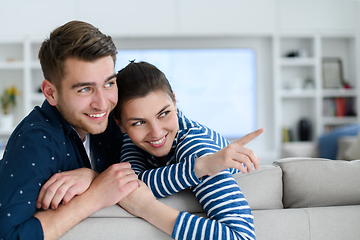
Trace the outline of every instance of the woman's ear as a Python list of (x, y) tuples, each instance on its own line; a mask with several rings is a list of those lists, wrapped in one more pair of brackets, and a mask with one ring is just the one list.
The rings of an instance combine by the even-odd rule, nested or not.
[(176, 101), (176, 96), (174, 91), (172, 92), (175, 100), (174, 104), (175, 102), (175, 107), (177, 102)]
[(116, 122), (120, 129), (122, 133), (126, 133), (126, 132), (120, 121), (119, 119), (118, 121), (118, 119), (114, 117), (115, 122)]
[(50, 105), (55, 106), (57, 105), (58, 97), (58, 92), (56, 88), (49, 80), (45, 79), (42, 83), (41, 85), (41, 89), (45, 97), (49, 103)]

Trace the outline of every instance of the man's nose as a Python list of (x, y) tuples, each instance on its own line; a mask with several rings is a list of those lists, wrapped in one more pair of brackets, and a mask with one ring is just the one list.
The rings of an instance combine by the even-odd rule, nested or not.
[(107, 102), (105, 93), (101, 90), (97, 90), (94, 95), (93, 101), (92, 103), (92, 107), (99, 110), (105, 110), (107, 107)]

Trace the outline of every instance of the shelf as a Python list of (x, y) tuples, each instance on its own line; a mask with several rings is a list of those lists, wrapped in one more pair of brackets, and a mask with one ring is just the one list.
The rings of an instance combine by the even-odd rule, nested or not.
[(282, 90), (281, 95), (282, 98), (312, 98), (316, 97), (316, 94), (315, 90), (304, 90), (298, 89), (300, 90)]
[(312, 141), (306, 141), (300, 142), (302, 141), (296, 141), (294, 142), (289, 142), (283, 143), (281, 151), (281, 158), (292, 157), (312, 157), (310, 158), (318, 157), (318, 154), (317, 143)]
[(354, 123), (358, 121), (356, 116), (350, 117), (345, 116), (343, 117), (323, 117), (323, 123), (326, 125), (337, 125), (350, 124)]
[(13, 62), (0, 62), (0, 68), (1, 70), (14, 69), (23, 69), (24, 67), (24, 63), (21, 61), (15, 61)]
[(299, 58), (281, 58), (280, 63), (283, 66), (314, 66), (316, 64), (316, 60), (313, 58), (297, 57)]
[(357, 97), (358, 93), (357, 94), (357, 90), (353, 89), (323, 89), (322, 92), (322, 96), (325, 97)]
[(41, 70), (41, 67), (40, 62), (36, 61), (32, 61), (34, 62), (31, 62), (31, 69), (37, 69)]

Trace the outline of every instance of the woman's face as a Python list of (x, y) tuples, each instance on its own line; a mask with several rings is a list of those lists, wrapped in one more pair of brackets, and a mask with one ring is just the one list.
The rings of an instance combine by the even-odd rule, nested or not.
[(157, 157), (162, 157), (167, 155), (171, 149), (173, 141), (177, 133), (179, 127), (176, 109), (176, 105), (172, 100), (168, 94), (162, 91), (150, 92), (146, 97), (144, 97), (131, 100), (125, 103), (121, 111), (121, 119), (118, 123), (123, 132), (127, 133), (135, 145)]

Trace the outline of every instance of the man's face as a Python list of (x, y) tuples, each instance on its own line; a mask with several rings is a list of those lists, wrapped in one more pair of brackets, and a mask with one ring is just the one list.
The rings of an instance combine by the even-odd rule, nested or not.
[(64, 118), (78, 133), (83, 140), (87, 133), (98, 134), (104, 132), (107, 127), (109, 114), (114, 108), (117, 103), (118, 95), (113, 59), (109, 56), (98, 59), (93, 62), (88, 62), (73, 58), (66, 59), (64, 68), (65, 76), (61, 82), (61, 89), (58, 93), (56, 106), (58, 110)]

